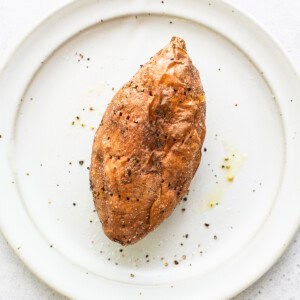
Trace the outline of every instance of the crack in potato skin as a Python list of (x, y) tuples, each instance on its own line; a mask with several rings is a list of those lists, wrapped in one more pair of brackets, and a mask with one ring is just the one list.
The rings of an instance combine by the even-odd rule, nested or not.
[(205, 97), (198, 71), (193, 65), (186, 51), (185, 43), (181, 38), (173, 37), (168, 45), (157, 53), (149, 62), (142, 66), (129, 82), (124, 85), (114, 96), (105, 113), (94, 139), (90, 172), (90, 180), (96, 209), (106, 235), (111, 239), (123, 245), (133, 244), (153, 230), (170, 215), (186, 193), (200, 162), (201, 156), (201, 149), (205, 136)]

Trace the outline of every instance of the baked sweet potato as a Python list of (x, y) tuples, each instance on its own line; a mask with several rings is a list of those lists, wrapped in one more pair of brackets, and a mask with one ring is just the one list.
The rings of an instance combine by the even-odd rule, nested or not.
[(104, 115), (94, 139), (90, 172), (90, 181), (94, 199), (94, 203), (105, 233), (110, 239), (124, 245), (132, 244), (141, 239), (155, 228), (169, 216), (186, 193), (200, 162), (202, 145), (205, 137), (205, 98), (198, 71), (194, 66), (187, 53), (184, 40), (174, 36), (168, 45), (161, 50), (147, 63), (115, 94)]

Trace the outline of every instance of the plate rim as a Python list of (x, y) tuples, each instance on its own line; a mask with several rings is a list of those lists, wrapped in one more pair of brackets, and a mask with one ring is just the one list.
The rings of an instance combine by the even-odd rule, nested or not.
[[(236, 7), (224, 0), (209, 1), (215, 5), (222, 5), (226, 6), (242, 16), (245, 19), (251, 23), (265, 35), (264, 38), (269, 39), (269, 42), (273, 43), (287, 64), (291, 71), (295, 73), (296, 79), (299, 82), (299, 75), (290, 60), (287, 54), (265, 27), (253, 18), (246, 12), (241, 9)], [(0, 218), (0, 225), (2, 233), (12, 248), (15, 252), (36, 276), (48, 285), (62, 294), (69, 296), (71, 294), (66, 293), (66, 287), (61, 287), (53, 282), (48, 282), (43, 270), (35, 268), (28, 262), (28, 255), (26, 255), (17, 251), (14, 239), (9, 236), (9, 232)], [(72, 8), (77, 5), (81, 4), (85, 1), (75, 0), (61, 6), (53, 12), (32, 29), (20, 42), (12, 53), (7, 59), (7, 61), (0, 72), (0, 83), (4, 72), (10, 63), (16, 53), (29, 38), (45, 25), (47, 21), (55, 17), (58, 13)], [(229, 296), (233, 296), (237, 294), (254, 282), (260, 277), (273, 265), (286, 249), (300, 225), (300, 213), (298, 219), (290, 230), (290, 234), (284, 238), (283, 237), (284, 242), (281, 248), (277, 250), (277, 253), (257, 272), (260, 274), (253, 279), (248, 281), (248, 283), (243, 285), (237, 290), (229, 292)], [(73, 294), (73, 298), (77, 298), (77, 295)], [(206, 2), (205, 0), (201, 0), (202, 2)], [(299, 195), (299, 187), (297, 193)], [(299, 141), (297, 141), (298, 145), (299, 147)], [(107, 0), (103, 0), (104, 3)]]

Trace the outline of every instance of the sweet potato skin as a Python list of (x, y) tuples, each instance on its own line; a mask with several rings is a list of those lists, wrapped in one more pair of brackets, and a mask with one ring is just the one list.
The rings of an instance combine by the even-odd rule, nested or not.
[(124, 245), (132, 244), (141, 239), (154, 229), (169, 216), (186, 193), (200, 162), (201, 156), (201, 149), (205, 136), (205, 97), (198, 71), (194, 66), (186, 51), (185, 41), (180, 38), (174, 36), (168, 45), (161, 50), (147, 63), (115, 94), (104, 115), (100, 125), (95, 135), (90, 170), (90, 180), (96, 209), (106, 235), (112, 240)]

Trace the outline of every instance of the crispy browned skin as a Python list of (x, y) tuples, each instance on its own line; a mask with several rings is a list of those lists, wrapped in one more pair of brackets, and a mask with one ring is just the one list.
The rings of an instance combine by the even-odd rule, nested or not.
[(159, 52), (135, 74), (133, 78), (120, 89), (113, 98), (106, 111), (102, 121), (95, 135), (90, 172), (91, 188), (93, 192), (95, 206), (105, 233), (112, 240), (127, 245), (135, 243), (154, 229), (169, 216), (186, 193), (200, 162), (202, 144), (205, 137), (205, 98), (198, 71), (193, 65), (186, 51), (185, 41), (180, 38), (174, 36), (169, 44)]

